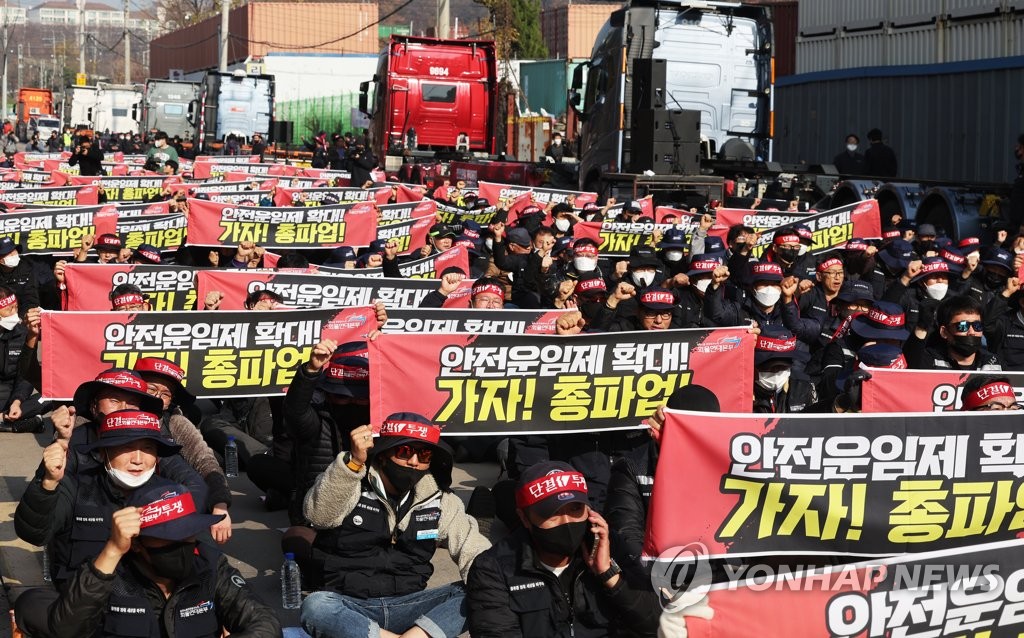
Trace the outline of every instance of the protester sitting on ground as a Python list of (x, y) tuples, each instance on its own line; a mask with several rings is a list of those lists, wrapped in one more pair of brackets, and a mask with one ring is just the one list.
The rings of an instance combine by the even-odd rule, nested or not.
[(79, 568), (68, 587), (50, 607), (47, 631), (39, 634), (56, 638), (90, 636), (102, 631), (113, 635), (180, 636), (213, 638), (228, 635), (274, 638), (282, 634), (281, 626), (272, 609), (256, 598), (241, 575), (221, 553), (196, 539), (202, 532), (217, 523), (220, 517), (202, 514), (191, 495), (180, 486), (162, 482), (136, 491), (126, 507), (114, 512), (109, 537), (96, 557)]
[(969, 376), (962, 385), (961, 400), (963, 411), (986, 411), (1021, 410), (1022, 406), (1017, 400), (1015, 389), (1007, 376), (977, 374)]
[(323, 561), (325, 590), (313, 593), (304, 600), (301, 613), (303, 627), (313, 635), (405, 635), (456, 636), (464, 630), (466, 618), (465, 589), (461, 581), (428, 589), (426, 585), (433, 572), (432, 558), (438, 545), (446, 547), (464, 580), (475, 558), (491, 544), (478, 532), (476, 519), (466, 513), (461, 499), (451, 492), (452, 451), (441, 439), (441, 428), (419, 414), (396, 412), (383, 421), (375, 444), (374, 427), (366, 424), (351, 431), (349, 452), (338, 456), (319, 478), (305, 498), (304, 516), (318, 529), (313, 557)]
[[(164, 481), (154, 473), (161, 460), (177, 453), (179, 446), (161, 434), (159, 420), (155, 414), (134, 410), (119, 410), (104, 416), (96, 441), (77, 446), (72, 452), (95, 455), (99, 463), (75, 473), (68, 473), (68, 440), (61, 438), (44, 449), (42, 459), (43, 473), (26, 488), (15, 513), (15, 528), (20, 538), (34, 545), (45, 545), (51, 559), (52, 577), (59, 591), (66, 591), (66, 582), (80, 566), (98, 555), (103, 547), (103, 539), (110, 533), (113, 513), (124, 507), (133, 491), (150, 484)], [(19, 626), (33, 636), (45, 634), (47, 606), (57, 597), (57, 590), (38, 589), (19, 596), (16, 612)]]
[[(475, 309), (501, 309), (505, 307), (505, 288), (498, 280), (487, 277), (481, 277), (473, 283), (469, 297), (468, 306)], [(429, 292), (420, 303), (419, 308), (442, 308), (450, 295), (458, 289), (461, 283), (466, 277), (464, 273), (452, 267), (450, 272), (442, 275), (439, 290)]]
[(587, 483), (583, 475), (566, 463), (548, 461), (533, 466), (523, 472), (515, 492), (516, 513), (523, 526), (477, 557), (471, 569), (467, 584), (470, 634), (477, 638), (520, 636), (599, 636), (618, 635), (623, 630), (650, 634), (656, 628), (660, 609), (654, 592), (634, 588), (612, 557), (611, 539), (608, 524), (602, 516), (588, 506)]

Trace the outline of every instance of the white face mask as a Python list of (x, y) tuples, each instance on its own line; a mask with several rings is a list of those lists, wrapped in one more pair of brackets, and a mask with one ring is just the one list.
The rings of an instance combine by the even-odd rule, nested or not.
[(492, 238), (488, 238), (486, 239), (485, 240), (485, 244), (488, 250), (493, 250), (493, 240)]
[(684, 254), (683, 251), (673, 250), (671, 251), (665, 251), (664, 255), (666, 260), (672, 262), (677, 262), (682, 260)]
[(575, 257), (573, 261), (575, 269), (579, 272), (588, 272), (594, 270), (597, 266), (597, 259), (589, 257)]
[(804, 255), (808, 252), (809, 248), (810, 247), (804, 244), (801, 244), (798, 255), (802, 256)]
[(706, 292), (712, 282), (711, 278), (706, 278), (698, 281), (693, 285), (703, 294), (706, 294)]
[(20, 262), (20, 255), (12, 253), (6, 256), (2, 261), (3, 265), (10, 268), (14, 268), (18, 266)]
[(948, 283), (943, 282), (941, 283), (937, 283), (925, 286), (925, 290), (929, 297), (935, 300), (938, 300), (944, 298), (948, 290)]
[(7, 317), (0, 318), (0, 328), (9, 331), (14, 329), (21, 321), (21, 320), (17, 313), (15, 313)]
[(755, 290), (754, 295), (755, 299), (761, 306), (768, 307), (774, 306), (779, 300), (781, 296), (781, 288), (776, 286), (767, 286), (759, 289)]
[(756, 384), (766, 390), (773, 392), (777, 392), (783, 389), (790, 377), (790, 370), (786, 370), (775, 372), (766, 372), (758, 371), (756, 374)]
[(164, 148), (167, 144), (166, 140), (160, 139), (161, 140), (156, 140), (155, 143), (156, 147), (160, 148)]
[(571, 225), (570, 220), (565, 218), (560, 218), (555, 220), (554, 224), (557, 230), (564, 233), (568, 231)]
[(641, 288), (645, 288), (651, 285), (654, 279), (655, 273), (652, 271), (644, 271), (640, 272), (632, 272), (632, 278), (635, 284)]
[(847, 150), (852, 153), (857, 151), (858, 146), (854, 144), (849, 144), (847, 145), (846, 146)]
[(155, 471), (155, 467), (148, 470), (137, 476), (130, 473), (112, 468), (107, 464), (106, 470), (109, 477), (114, 484), (124, 489), (135, 489), (146, 483), (153, 475)]
[(978, 251), (974, 251), (970, 253), (969, 253), (964, 257), (969, 260), (972, 259), (980, 259), (980, 252)]

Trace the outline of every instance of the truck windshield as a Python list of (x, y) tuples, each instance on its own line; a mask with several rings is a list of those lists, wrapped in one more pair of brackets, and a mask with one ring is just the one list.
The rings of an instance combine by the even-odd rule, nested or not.
[(60, 128), (60, 122), (55, 119), (40, 119), (38, 122), (38, 126), (52, 128)]
[(423, 102), (448, 103), (455, 103), (456, 99), (456, 86), (451, 85), (431, 84), (423, 83), (422, 88)]
[(163, 106), (163, 111), (165, 115), (170, 116), (180, 116), (184, 114), (184, 106), (180, 104), (167, 104)]

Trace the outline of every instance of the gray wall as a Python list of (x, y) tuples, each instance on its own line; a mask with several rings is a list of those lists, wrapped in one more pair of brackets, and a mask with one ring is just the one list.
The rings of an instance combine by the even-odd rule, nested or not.
[[(961, 64), (879, 68), (793, 76), (780, 79), (775, 95), (775, 136), (774, 159), (781, 162), (828, 163), (843, 149), (846, 134), (856, 132), (861, 140), (861, 153), (867, 146), (866, 132), (879, 127), (898, 158), (901, 177), (971, 182), (1008, 182), (1015, 177), (1013, 147), (1019, 134), (1024, 133), (1024, 58), (1008, 58)], [(923, 75), (941, 69), (946, 73)]]

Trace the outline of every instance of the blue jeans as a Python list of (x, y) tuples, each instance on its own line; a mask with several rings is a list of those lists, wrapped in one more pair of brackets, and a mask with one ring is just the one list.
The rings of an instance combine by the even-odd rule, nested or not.
[(400, 634), (417, 625), (433, 638), (454, 638), (464, 631), (466, 620), (465, 589), (460, 581), (446, 585), (401, 596), (361, 599), (327, 591), (318, 591), (307, 596), (303, 602), (300, 615), (303, 628), (315, 638), (376, 638), (381, 629)]

